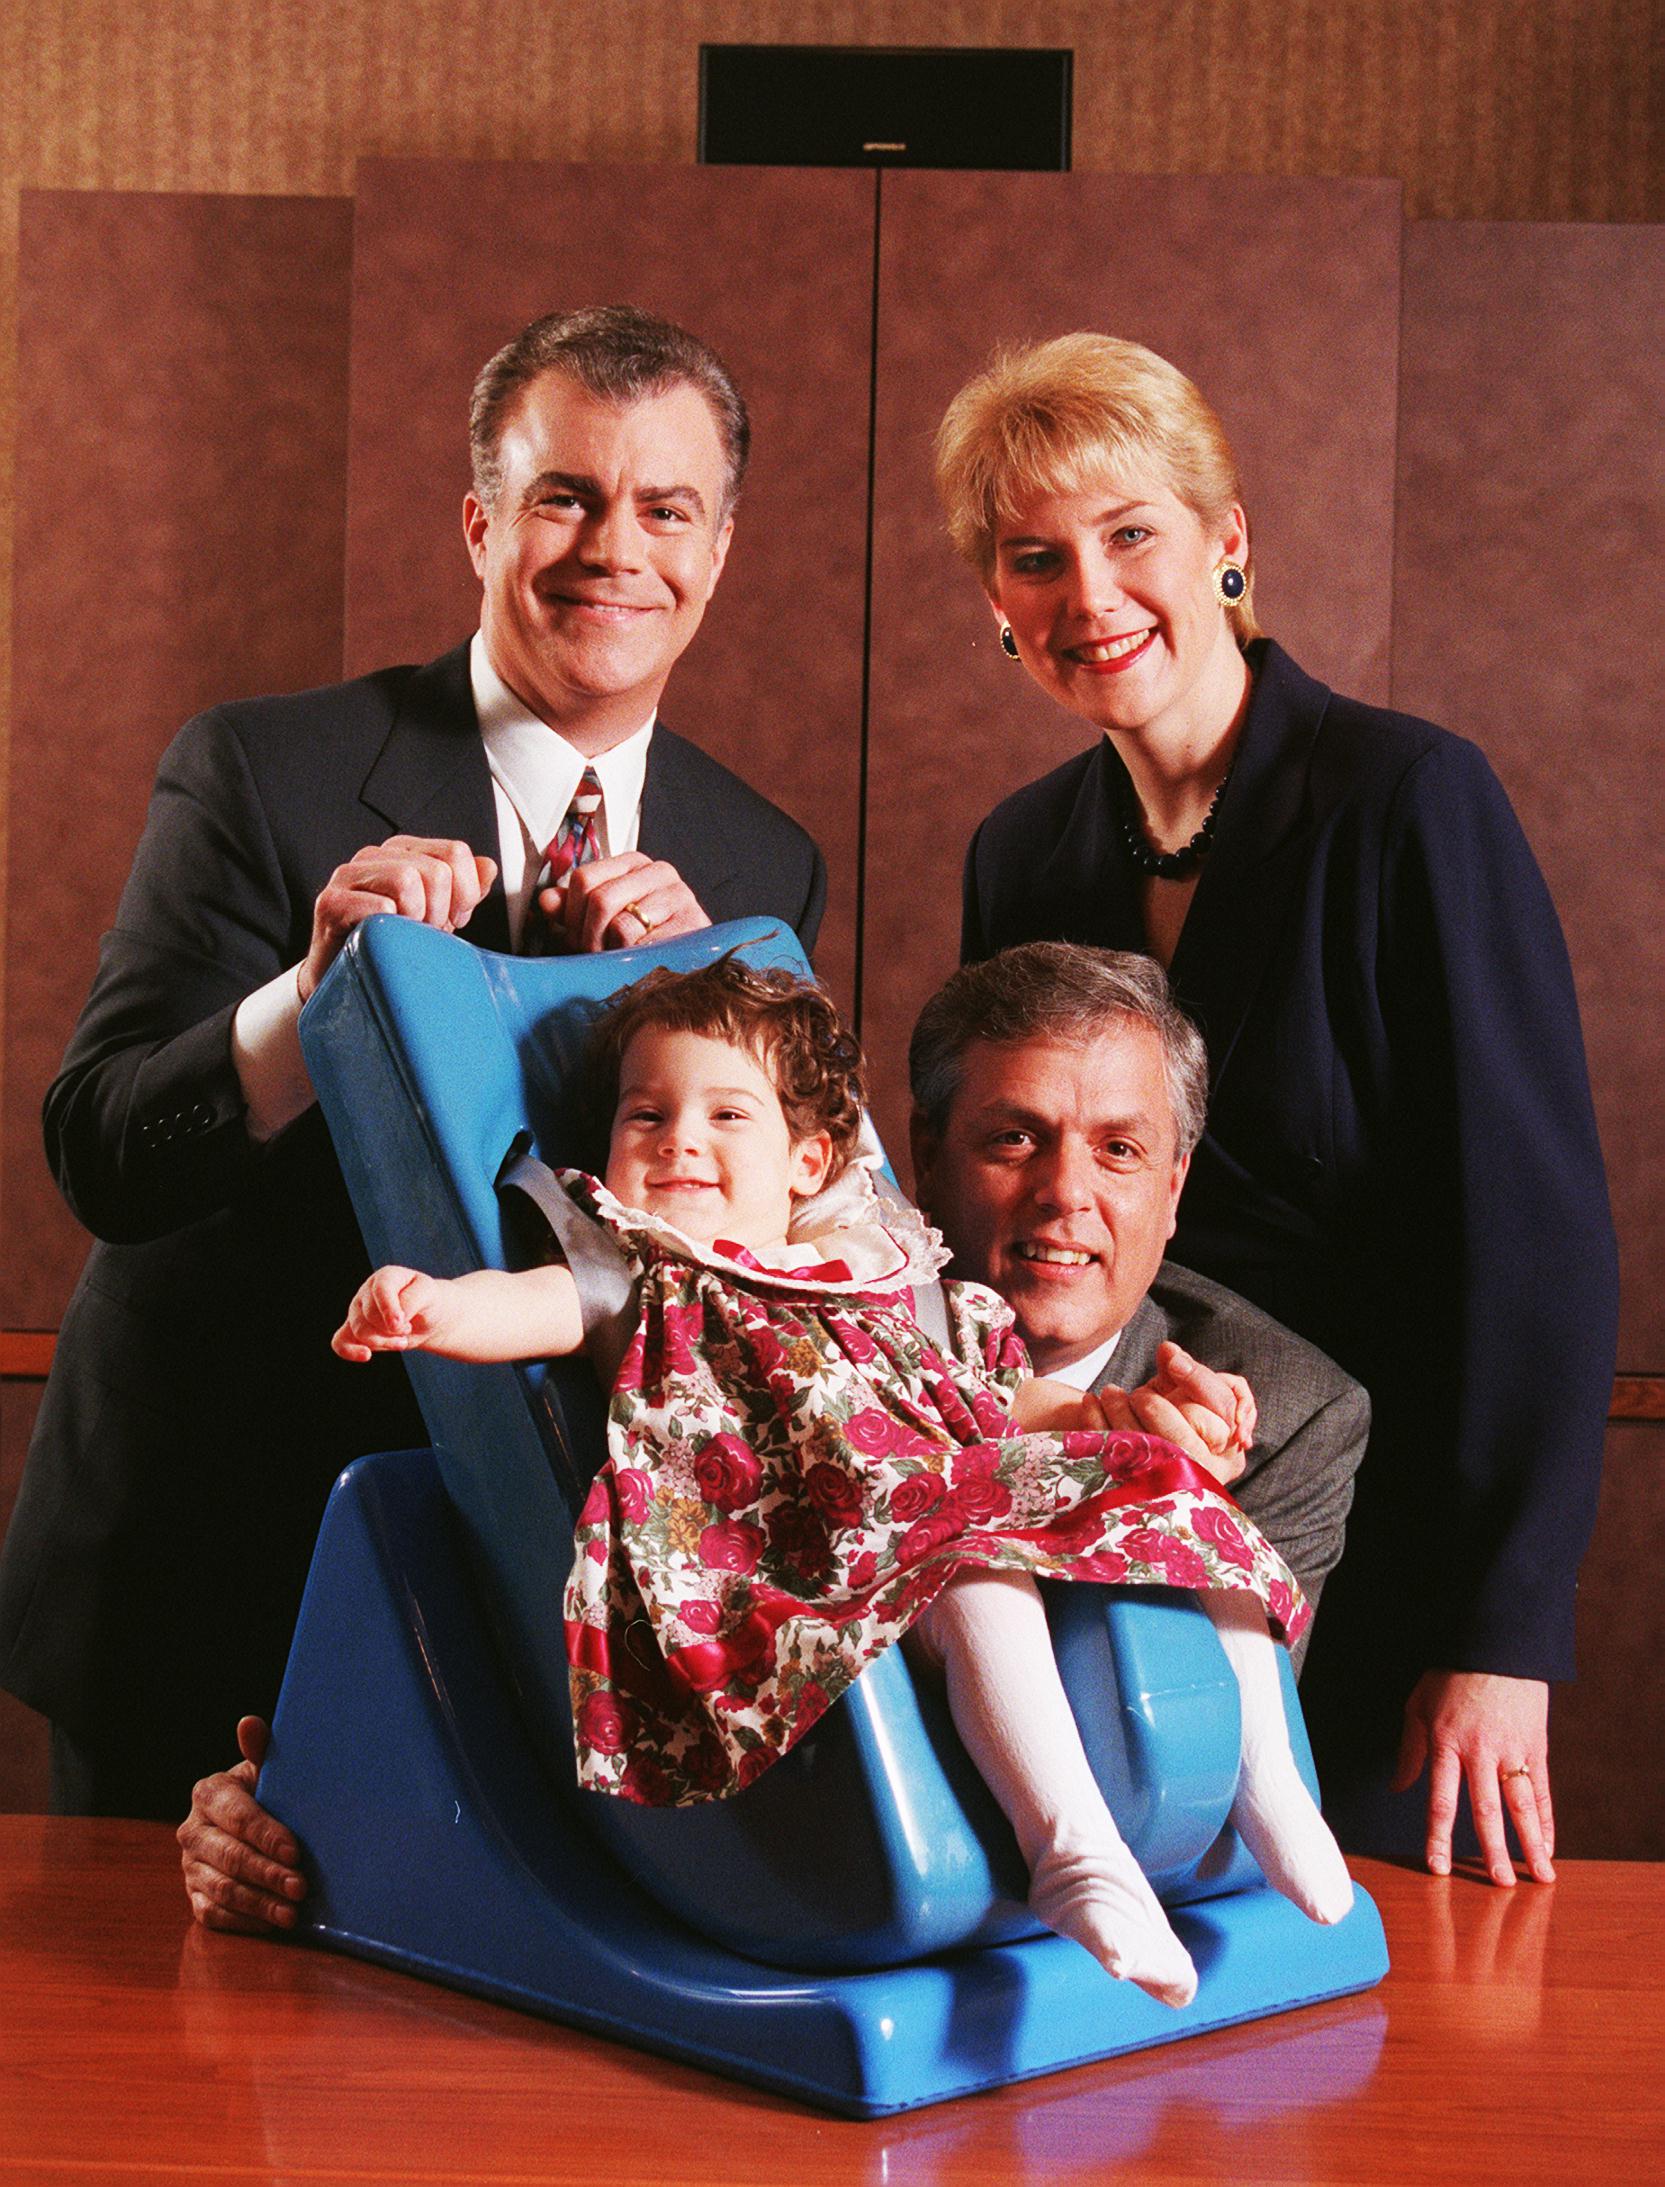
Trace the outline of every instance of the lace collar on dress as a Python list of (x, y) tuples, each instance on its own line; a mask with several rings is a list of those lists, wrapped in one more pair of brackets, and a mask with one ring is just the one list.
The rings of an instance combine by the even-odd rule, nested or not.
[(951, 1258), (939, 1234), (905, 1199), (879, 1199), (868, 1168), (858, 1159), (823, 1193), (798, 1207), (787, 1241), (787, 1256), (766, 1264), (746, 1248), (720, 1240), (710, 1244), (693, 1241), (663, 1217), (624, 1205), (589, 1173), (566, 1168), (558, 1172), (561, 1183), (595, 1211), (658, 1243), (677, 1258), (736, 1276), (750, 1285), (796, 1291), (808, 1289), (841, 1295), (909, 1290), (934, 1279)]

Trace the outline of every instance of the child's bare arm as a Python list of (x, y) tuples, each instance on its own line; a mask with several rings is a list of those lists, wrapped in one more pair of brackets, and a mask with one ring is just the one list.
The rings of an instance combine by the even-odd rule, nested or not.
[(517, 1273), (483, 1269), (456, 1279), (437, 1279), (397, 1265), (378, 1269), (360, 1288), (331, 1344), (341, 1358), (363, 1362), (379, 1351), (427, 1350), (444, 1357), (479, 1362), (496, 1362), (572, 1354), (583, 1347), (583, 1327), (577, 1287), (569, 1269), (556, 1263)]
[(1044, 1377), (1032, 1377), (1020, 1385), (1012, 1401), (1012, 1424), (1021, 1432), (1064, 1432), (1077, 1429), (1098, 1430), (1106, 1425), (1096, 1399), (1064, 1382)]

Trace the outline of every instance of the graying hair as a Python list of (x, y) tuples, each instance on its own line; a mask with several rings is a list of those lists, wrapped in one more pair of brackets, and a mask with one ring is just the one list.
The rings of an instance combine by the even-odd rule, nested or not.
[(940, 1134), (962, 1081), (964, 1052), (977, 1040), (1003, 1046), (1037, 1039), (1084, 1044), (1120, 1022), (1147, 1025), (1162, 1042), (1167, 1092), (1177, 1134), (1176, 1157), (1188, 1156), (1200, 1139), (1205, 1122), (1208, 1082), (1207, 1054), (1200, 1031), (1174, 1001), (1162, 966), (1147, 956), (1056, 942), (1035, 942), (1010, 948), (984, 961), (960, 968), (924, 1006), (909, 1042), (909, 1074), (912, 1099), (932, 1130)]
[(733, 513), (749, 458), (750, 426), (746, 405), (726, 365), (708, 345), (674, 323), (628, 304), (591, 307), (540, 317), (505, 344), (481, 369), (471, 393), (469, 424), (474, 490), (482, 505), (493, 507), (501, 485), (500, 446), (509, 412), (525, 388), (548, 371), (559, 371), (601, 400), (623, 406), (688, 385), (704, 397), (712, 413), (725, 458), (724, 498), (718, 521)]

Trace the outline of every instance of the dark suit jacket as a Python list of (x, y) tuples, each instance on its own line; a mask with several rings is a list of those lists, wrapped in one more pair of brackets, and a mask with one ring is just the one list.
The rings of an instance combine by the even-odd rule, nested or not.
[[(27, 1701), (88, 1739), (138, 1716), (159, 1754), (177, 1750), (182, 1782), (222, 1761), (235, 1715), (273, 1703), (323, 1501), (340, 1466), (362, 1452), (425, 1440), (402, 1372), (342, 1367), (327, 1340), (366, 1265), (363, 1248), (316, 1109), (262, 1148), (249, 1140), (229, 1041), (239, 1000), (306, 953), (314, 898), (341, 861), (396, 832), (459, 838), (495, 856), (498, 826), (462, 648), (425, 667), (392, 669), (339, 687), (219, 707), (187, 724), (162, 760), (143, 837), (89, 998), (45, 1107), (47, 1151), (70, 1206), (98, 1239), (66, 1316), (0, 1569), (0, 1678)], [(824, 900), (825, 868), (813, 842), (795, 823), (694, 747), (660, 727), (652, 742), (639, 833), (643, 849), (674, 862), (713, 918), (779, 916), (812, 945)], [(506, 949), (506, 909), (500, 888), (477, 910), (468, 938)]]
[[(1548, 892), (1500, 786), (1477, 748), (1428, 724), (1336, 696), (1264, 640), (1250, 650), (1256, 683), (1218, 826), (1170, 971), (1178, 998), (1203, 1027), (1212, 1060), (1209, 1122), (1180, 1205), (1174, 1256), (1245, 1295), (1327, 1352), (1369, 1389), (1375, 1422), (1341, 1567), (1325, 1600), (1303, 1693), (1334, 1671), (1338, 1719), (1359, 1719), (1366, 1686), (1383, 1689), (1377, 1743), (1420, 1670), (1437, 1666), (1552, 1679), (1571, 1674), (1575, 1574), (1591, 1528), (1615, 1348), (1616, 1258), (1568, 959)], [(1007, 800), (977, 830), (967, 863), (963, 953), (972, 958), (1037, 937), (1144, 949), (1138, 887), (1114, 822), (1119, 760), (1104, 737), (1091, 750)]]

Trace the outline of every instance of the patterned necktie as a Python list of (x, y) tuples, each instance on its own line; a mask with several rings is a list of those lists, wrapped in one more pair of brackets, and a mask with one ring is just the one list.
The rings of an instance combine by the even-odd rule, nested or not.
[(539, 901), (540, 891), (563, 880), (574, 868), (600, 856), (599, 817), (603, 789), (593, 767), (586, 766), (567, 811), (543, 855), (528, 906), (521, 953), (531, 956), (566, 952), (568, 945), (564, 927), (548, 918)]

